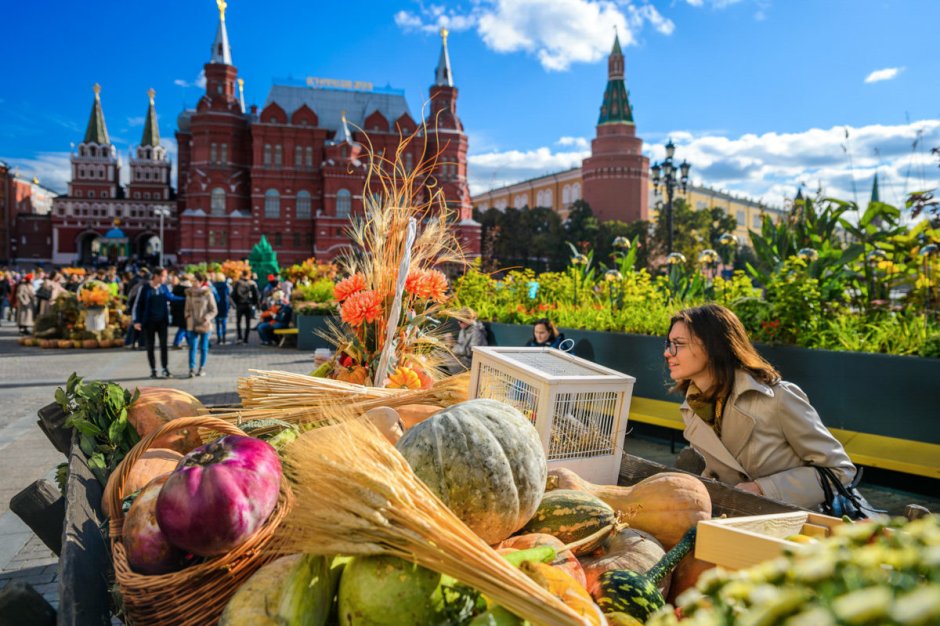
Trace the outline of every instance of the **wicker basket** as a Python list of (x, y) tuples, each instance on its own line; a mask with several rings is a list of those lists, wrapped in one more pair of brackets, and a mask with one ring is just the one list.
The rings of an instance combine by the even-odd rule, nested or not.
[(293, 501), (291, 493), (282, 480), (281, 495), (274, 510), (264, 525), (243, 544), (226, 554), (176, 572), (160, 575), (144, 575), (133, 572), (128, 563), (122, 537), (124, 518), (120, 494), (132, 466), (154, 441), (173, 431), (200, 428), (219, 433), (245, 435), (241, 430), (225, 421), (206, 416), (175, 419), (145, 437), (131, 450), (115, 471), (118, 475), (115, 487), (109, 494), (109, 504), (112, 515), (109, 528), (115, 576), (123, 599), (125, 619), (128, 624), (148, 624), (202, 626), (216, 624), (229, 599), (241, 584), (265, 563), (277, 556), (264, 550), (289, 510)]

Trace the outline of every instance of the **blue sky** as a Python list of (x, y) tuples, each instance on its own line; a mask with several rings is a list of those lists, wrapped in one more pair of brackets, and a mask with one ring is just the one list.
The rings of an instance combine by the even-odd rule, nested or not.
[[(940, 172), (928, 149), (940, 145), (940, 63), (934, 32), (940, 21), (940, 3), (935, 0), (624, 0), (478, 0), (442, 3), (403, 1), (334, 2), (230, 0), (227, 23), (234, 61), (246, 83), (247, 102), (262, 105), (273, 81), (310, 76), (367, 81), (404, 89), (415, 117), (427, 96), (439, 50), (438, 27), (447, 24), (454, 79), (460, 90), (458, 109), (470, 139), (470, 181), (473, 192), (577, 165), (587, 152), (606, 80), (606, 57), (617, 25), (626, 57), (626, 73), (638, 130), (651, 157), (661, 158), (664, 140), (671, 136), (693, 166), (693, 177), (704, 184), (780, 203), (801, 184), (846, 198), (866, 197), (875, 171), (881, 176), (883, 200), (899, 201), (903, 191), (939, 185)], [(65, 189), (69, 144), (81, 140), (92, 100), (91, 86), (99, 81), (109, 132), (123, 154), (139, 140), (150, 86), (155, 89), (161, 132), (173, 155), (176, 114), (199, 99), (198, 77), (214, 36), (218, 13), (213, 0), (38, 2), (4, 2), (5, 35), (0, 41), (4, 80), (0, 81), (0, 158), (60, 191)]]

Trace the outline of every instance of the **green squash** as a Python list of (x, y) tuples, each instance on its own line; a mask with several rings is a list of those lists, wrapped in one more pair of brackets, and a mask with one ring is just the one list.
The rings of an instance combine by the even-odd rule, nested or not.
[(665, 600), (659, 589), (659, 584), (694, 547), (696, 532), (696, 527), (692, 526), (678, 543), (645, 575), (629, 570), (610, 570), (601, 575), (598, 581), (599, 589), (596, 603), (605, 613), (622, 612), (632, 616), (644, 623), (654, 612), (665, 605)]
[(454, 405), (439, 412), (408, 430), (396, 446), (420, 479), (465, 523), (488, 544), (496, 544), (524, 526), (537, 509), (544, 493), (547, 475), (546, 457), (536, 429), (516, 408), (494, 400), (476, 399)]
[[(608, 505), (597, 497), (579, 490), (560, 489), (546, 493), (533, 516), (523, 528), (525, 533), (542, 533), (552, 535), (566, 545), (591, 536), (608, 527), (612, 530), (612, 526), (617, 520), (616, 512)], [(575, 555), (589, 554), (608, 538), (604, 535), (588, 545), (581, 546), (573, 550)]]

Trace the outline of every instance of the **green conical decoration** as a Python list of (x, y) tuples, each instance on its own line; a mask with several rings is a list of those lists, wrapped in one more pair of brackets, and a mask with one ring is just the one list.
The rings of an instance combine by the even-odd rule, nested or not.
[(253, 272), (256, 273), (262, 285), (266, 280), (267, 276), (273, 274), (277, 276), (280, 272), (276, 253), (273, 249), (264, 235), (262, 235), (260, 241), (254, 245), (248, 259)]
[(880, 202), (880, 195), (879, 188), (878, 173), (876, 172), (874, 176), (870, 200), (869, 203), (873, 203)]
[(632, 108), (629, 102), (629, 93), (626, 88), (624, 77), (624, 59), (619, 40), (619, 36), (615, 35), (613, 48), (608, 60), (608, 82), (606, 87), (598, 121), (598, 125), (605, 124), (634, 124), (634, 119), (632, 113)]

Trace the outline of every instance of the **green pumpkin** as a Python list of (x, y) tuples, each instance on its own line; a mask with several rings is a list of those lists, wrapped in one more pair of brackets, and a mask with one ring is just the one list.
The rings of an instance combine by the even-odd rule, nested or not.
[(407, 431), (397, 446), (416, 474), (456, 515), (487, 543), (496, 544), (524, 526), (536, 511), (544, 493), (547, 475), (546, 457), (539, 437), (533, 425), (515, 408), (494, 400), (476, 399), (454, 405), (439, 412)]

